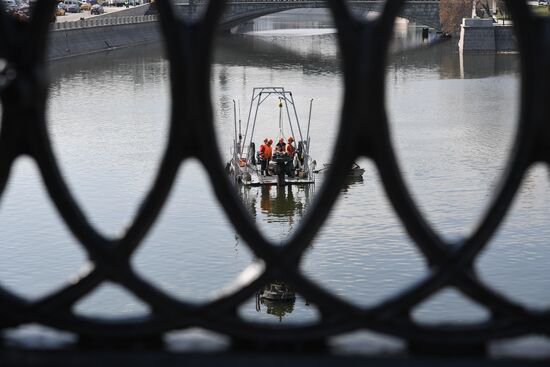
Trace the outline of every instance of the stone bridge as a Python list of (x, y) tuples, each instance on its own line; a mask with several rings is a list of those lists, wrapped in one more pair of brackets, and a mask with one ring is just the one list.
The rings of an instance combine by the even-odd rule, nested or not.
[[(327, 8), (327, 1), (297, 0), (229, 0), (227, 4), (225, 13), (222, 24), (222, 29), (229, 29), (239, 24), (262, 16), (287, 10), (303, 8)], [(437, 29), (440, 28), (439, 8), (440, 4), (439, 0), (409, 0), (405, 4), (401, 12), (400, 16), (420, 24)], [(357, 12), (362, 13), (366, 16), (369, 12), (378, 12), (383, 8), (385, 1), (365, 0), (347, 0), (351, 8)], [(203, 0), (180, 0), (178, 4), (182, 9), (185, 15), (189, 17), (195, 17), (200, 13), (200, 9), (207, 2)]]

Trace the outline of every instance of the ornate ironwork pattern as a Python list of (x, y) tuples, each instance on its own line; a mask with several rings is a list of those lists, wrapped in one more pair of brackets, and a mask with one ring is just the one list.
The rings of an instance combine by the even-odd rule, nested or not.
[[(83, 246), (94, 267), (77, 281), (35, 302), (24, 301), (5, 289), (0, 290), (0, 324), (3, 329), (33, 323), (73, 332), (87, 340), (134, 341), (161, 338), (167, 331), (199, 327), (222, 333), (236, 340), (291, 345), (295, 343), (321, 342), (330, 336), (350, 331), (366, 329), (398, 337), (415, 346), (443, 346), (455, 348), (482, 346), (494, 339), (531, 334), (550, 334), (550, 311), (534, 312), (512, 301), (482, 282), (474, 271), (473, 262), (502, 222), (526, 172), (533, 163), (550, 161), (550, 127), (548, 123), (550, 91), (550, 19), (532, 16), (525, 1), (506, 1), (514, 19), (521, 52), (522, 75), (520, 120), (513, 151), (499, 189), (474, 233), (460, 244), (448, 243), (433, 230), (419, 211), (401, 175), (391, 143), (384, 98), (384, 71), (395, 18), (403, 5), (404, 0), (387, 0), (382, 16), (373, 20), (356, 19), (343, 0), (328, 0), (337, 27), (344, 74), (345, 92), (334, 160), (345, 163), (333, 166), (312, 207), (295, 233), (283, 247), (276, 246), (263, 237), (247, 213), (223, 168), (221, 157), (206, 147), (216, 146), (210, 88), (211, 58), (216, 29), (224, 8), (225, 0), (210, 0), (203, 18), (197, 21), (182, 20), (171, 1), (158, 0), (160, 20), (169, 62), (172, 100), (169, 138), (158, 174), (133, 223), (121, 239), (106, 238), (96, 231), (77, 204), (61, 174), (49, 140), (45, 115), (48, 82), (44, 77), (48, 22), (55, 5), (55, 0), (39, 0), (28, 22), (18, 22), (0, 10), (0, 93), (3, 109), (0, 142), (0, 192), (4, 190), (13, 162), (18, 156), (27, 155), (36, 161), (52, 201), (67, 225)], [(305, 277), (298, 269), (304, 253), (326, 220), (338, 197), (349, 166), (360, 157), (371, 159), (376, 166), (394, 210), (429, 264), (429, 273), (414, 286), (374, 307), (362, 308), (345, 302)], [(207, 171), (219, 201), (239, 234), (263, 264), (251, 267), (233, 292), (205, 305), (196, 305), (180, 301), (145, 281), (131, 265), (130, 258), (157, 218), (173, 185), (179, 167), (188, 158), (197, 158)], [(320, 310), (321, 319), (313, 325), (290, 325), (274, 326), (245, 321), (237, 315), (237, 307), (254, 296), (257, 289), (274, 279), (286, 281)], [(426, 325), (413, 322), (410, 310), (446, 286), (454, 286), (470, 299), (490, 311), (492, 318), (484, 323), (461, 325)], [(147, 317), (108, 321), (77, 316), (72, 311), (72, 306), (104, 281), (112, 281), (122, 286), (151, 307)]]

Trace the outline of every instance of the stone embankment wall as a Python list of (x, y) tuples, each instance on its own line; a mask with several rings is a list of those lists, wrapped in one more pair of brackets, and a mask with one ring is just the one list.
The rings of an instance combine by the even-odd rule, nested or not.
[(512, 25), (502, 25), (496, 24), (490, 19), (464, 18), (462, 24), (459, 45), (460, 51), (466, 53), (487, 53), (510, 52), (518, 51), (517, 42)]
[(72, 22), (59, 22), (51, 25), (49, 40), (48, 59), (53, 60), (105, 51), (159, 41), (161, 37), (157, 15), (145, 15), (150, 7), (146, 5), (109, 14)]

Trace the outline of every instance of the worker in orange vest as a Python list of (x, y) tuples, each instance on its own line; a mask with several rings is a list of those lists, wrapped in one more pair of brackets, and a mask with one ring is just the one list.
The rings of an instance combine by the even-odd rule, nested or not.
[(269, 162), (272, 156), (272, 150), (271, 146), (273, 142), (273, 140), (266, 137), (264, 140), (264, 144), (261, 145), (260, 148), (261, 172), (261, 175), (271, 176), (268, 169), (269, 167)]
[(290, 136), (289, 138), (288, 136), (287, 143), (285, 149), (286, 153), (292, 158), (294, 158), (295, 152), (296, 150), (294, 146), (293, 145), (294, 140), (292, 136)]

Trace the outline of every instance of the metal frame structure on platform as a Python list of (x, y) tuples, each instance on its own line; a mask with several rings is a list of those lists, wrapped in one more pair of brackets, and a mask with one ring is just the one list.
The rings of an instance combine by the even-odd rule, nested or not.
[[(170, 1), (157, 0), (170, 70), (172, 103), (169, 138), (156, 179), (132, 224), (121, 238), (107, 238), (96, 229), (80, 207), (62, 175), (51, 144), (46, 121), (47, 82), (45, 62), (49, 18), (56, 4), (55, 0), (38, 0), (29, 22), (19, 23), (0, 10), (0, 96), (3, 109), (0, 136), (0, 193), (4, 192), (14, 160), (24, 154), (36, 161), (50, 197), (68, 227), (84, 248), (92, 265), (89, 272), (55, 292), (33, 302), (22, 299), (4, 287), (0, 291), (0, 324), (3, 329), (29, 324), (39, 324), (76, 333), (82, 340), (94, 344), (158, 341), (169, 331), (200, 327), (227, 335), (239, 345), (291, 347), (298, 344), (323, 347), (328, 337), (358, 330), (369, 330), (396, 337), (407, 342), (411, 351), (426, 352), (436, 349), (481, 352), (489, 342), (497, 339), (535, 334), (550, 335), (550, 310), (533, 311), (507, 297), (480, 279), (472, 265), (500, 226), (528, 170), (533, 164), (550, 162), (550, 37), (550, 19), (533, 16), (525, 1), (506, 1), (515, 23), (521, 54), (521, 109), (514, 146), (497, 192), (472, 235), (458, 242), (451, 242), (437, 233), (422, 214), (401, 174), (392, 144), (385, 105), (384, 78), (388, 51), (395, 19), (405, 1), (388, 0), (380, 17), (372, 20), (356, 19), (343, 0), (328, 0), (337, 27), (344, 82), (344, 99), (333, 159), (342, 163), (331, 167), (310, 209), (292, 236), (282, 247), (267, 240), (253, 222), (224, 170), (221, 156), (209, 148), (216, 145), (210, 86), (212, 52), (216, 30), (224, 9), (225, 0), (211, 0), (201, 20), (192, 22), (182, 19)], [(313, 239), (323, 226), (339, 195), (351, 165), (359, 158), (368, 158), (374, 162), (388, 197), (403, 226), (426, 259), (429, 271), (416, 284), (372, 307), (362, 308), (340, 299), (328, 289), (306, 277), (300, 270), (300, 264)], [(172, 189), (180, 166), (189, 158), (196, 158), (206, 169), (217, 198), (239, 235), (259, 261), (244, 272), (234, 292), (220, 294), (216, 300), (200, 305), (184, 302), (149, 283), (132, 266), (130, 258), (158, 218)], [(273, 280), (285, 281), (320, 310), (320, 321), (307, 325), (267, 325), (243, 320), (236, 311), (242, 303), (254, 297), (256, 291)], [(466, 297), (490, 311), (490, 319), (482, 323), (427, 325), (413, 321), (410, 311), (445, 287), (455, 287)], [(149, 306), (152, 313), (142, 318), (107, 320), (82, 317), (72, 311), (76, 303), (106, 281), (117, 283)]]

